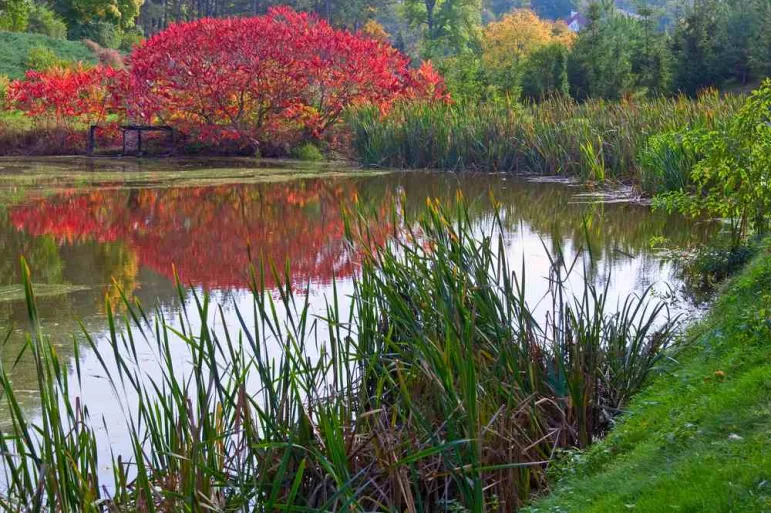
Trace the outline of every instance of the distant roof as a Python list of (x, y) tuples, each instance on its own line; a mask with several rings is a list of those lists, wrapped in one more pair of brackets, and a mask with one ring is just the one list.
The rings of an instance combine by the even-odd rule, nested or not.
[(588, 25), (588, 19), (579, 12), (577, 11), (572, 11), (570, 16), (564, 20), (570, 29), (575, 32), (578, 32), (584, 28)]

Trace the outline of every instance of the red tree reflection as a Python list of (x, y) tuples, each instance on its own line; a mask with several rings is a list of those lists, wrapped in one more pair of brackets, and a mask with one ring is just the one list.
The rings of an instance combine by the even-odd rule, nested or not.
[[(211, 288), (237, 288), (246, 286), (251, 255), (253, 265), (271, 260), (281, 269), (289, 259), (295, 283), (308, 281), (327, 282), (333, 277), (347, 277), (354, 272), (357, 257), (344, 239), (344, 226), (341, 205), (352, 203), (357, 193), (355, 183), (308, 180), (273, 184), (119, 190), (71, 191), (35, 200), (11, 209), (10, 218), (15, 227), (35, 236), (51, 235), (61, 244), (122, 241), (136, 253), (141, 264), (171, 278), (173, 263), (183, 282)], [(391, 228), (381, 223), (375, 234), (375, 242), (382, 241)], [(384, 214), (388, 200), (382, 197), (379, 210)]]

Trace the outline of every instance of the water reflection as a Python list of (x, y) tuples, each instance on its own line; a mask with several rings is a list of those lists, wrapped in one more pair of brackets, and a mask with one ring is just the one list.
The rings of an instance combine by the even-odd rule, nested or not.
[[(428, 196), (450, 203), (459, 188), (470, 203), (472, 219), (482, 228), (492, 221), (491, 193), (502, 206), (508, 247), (514, 259), (525, 258), (534, 299), (545, 284), (534, 284), (534, 279), (549, 272), (545, 251), (561, 248), (569, 259), (581, 248), (590, 248), (595, 257), (588, 268), (598, 281), (613, 276), (612, 294), (619, 296), (655, 284), (678, 286), (671, 268), (649, 249), (652, 237), (663, 237), (680, 247), (709, 237), (715, 227), (651, 211), (645, 206), (627, 203), (587, 203), (576, 196), (585, 188), (565, 183), (539, 183), (503, 176), (441, 174), (416, 172), (361, 176), (330, 176), (291, 178), (260, 183), (244, 183), (242, 174), (233, 182), (210, 185), (182, 182), (167, 184), (142, 179), (88, 183), (87, 187), (61, 188), (62, 174), (57, 175), (57, 189), (50, 189), (38, 181), (0, 190), (5, 205), (0, 206), (0, 291), (9, 291), (20, 283), (19, 256), (27, 258), (37, 284), (60, 285), (59, 293), (39, 298), (43, 326), (61, 347), (61, 355), (72, 355), (72, 334), (79, 332), (78, 320), (98, 337), (105, 332), (105, 301), (118, 306), (121, 289), (147, 306), (157, 305), (171, 319), (182, 304), (174, 286), (174, 268), (184, 283), (216, 292), (217, 297), (250, 310), (247, 282), (249, 264), (265, 258), (281, 268), (289, 260), (296, 285), (309, 285), (318, 311), (323, 310), (333, 276), (342, 290), (350, 290), (350, 279), (356, 271), (356, 256), (344, 241), (344, 224), (340, 206), (358, 200), (377, 214), (372, 231), (380, 241), (399, 227), (389, 226), (389, 208), (396, 199), (410, 215), (422, 209)], [(24, 302), (9, 294), (0, 298), (0, 331), (15, 330), (2, 356), (4, 363), (12, 362), (21, 346), (26, 319)], [(12, 373), (20, 388), (34, 389), (33, 374), (23, 359)], [(89, 393), (96, 394), (109, 414), (109, 390), (96, 386)], [(31, 393), (26, 407), (34, 407), (36, 397)], [(58, 171), (66, 174), (67, 166), (58, 160)], [(185, 167), (203, 175), (205, 168)], [(88, 354), (84, 355), (84, 368), (90, 367)], [(72, 173), (83, 172), (72, 165)]]

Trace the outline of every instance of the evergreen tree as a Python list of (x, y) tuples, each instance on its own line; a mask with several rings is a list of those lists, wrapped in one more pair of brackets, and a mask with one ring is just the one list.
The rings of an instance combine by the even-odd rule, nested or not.
[(677, 90), (693, 95), (703, 88), (722, 83), (730, 74), (726, 61), (726, 30), (726, 3), (720, 0), (698, 0), (677, 25), (673, 37), (673, 51), (675, 62), (675, 70), (674, 85)]

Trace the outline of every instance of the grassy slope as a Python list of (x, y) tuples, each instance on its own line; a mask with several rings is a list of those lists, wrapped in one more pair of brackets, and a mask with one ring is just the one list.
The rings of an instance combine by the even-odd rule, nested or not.
[(81, 41), (70, 41), (53, 39), (44, 35), (38, 34), (4, 32), (0, 31), (0, 74), (9, 76), (11, 78), (22, 78), (26, 70), (26, 63), (29, 50), (35, 46), (47, 46), (63, 59), (75, 61), (79, 60), (96, 63), (95, 55)]
[(567, 467), (568, 476), (558, 483), (553, 494), (532, 506), (529, 512), (719, 512), (771, 511), (771, 243), (767, 243), (761, 254), (723, 293), (707, 318), (690, 331), (691, 347), (678, 357), (679, 363), (670, 374), (659, 378), (634, 400), (629, 413), (608, 438)]

